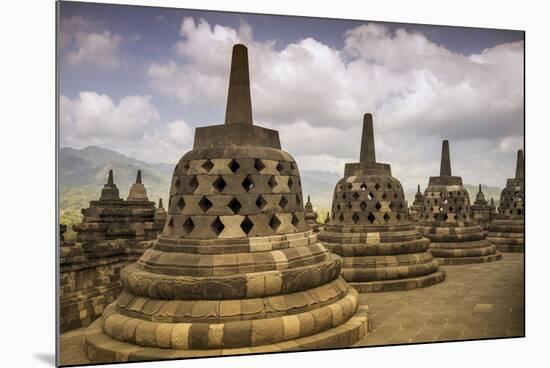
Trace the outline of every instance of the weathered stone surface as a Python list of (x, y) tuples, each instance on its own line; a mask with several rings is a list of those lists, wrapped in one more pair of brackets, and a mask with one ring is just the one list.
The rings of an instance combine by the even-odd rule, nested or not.
[(506, 186), (501, 193), (500, 203), (498, 213), (492, 220), (488, 230), (489, 231), (487, 239), (497, 247), (497, 249), (503, 252), (520, 252), (524, 251), (524, 235), (525, 197), (524, 174), (524, 159), (522, 150), (518, 150), (516, 169), (516, 176), (507, 180)]
[(346, 164), (345, 175), (337, 184), (334, 193), (331, 218), (319, 235), (320, 239), (330, 251), (343, 257), (342, 276), (358, 290), (362, 292), (369, 292), (393, 290), (404, 290), (431, 285), (444, 280), (444, 273), (438, 270), (438, 263), (428, 251), (429, 241), (416, 230), (410, 220), (402, 186), (398, 180), (392, 177), (390, 165), (376, 162), (375, 155), (372, 116), (365, 113), (364, 120), (360, 163)]
[[(184, 155), (174, 169), (164, 231), (153, 246), (142, 254), (138, 261), (125, 267), (121, 272), (123, 291), (117, 300), (108, 306), (101, 320), (91, 326), (84, 342), (85, 351), (91, 361), (120, 360), (121, 353), (125, 359), (165, 359), (190, 356), (232, 354), (231, 349), (248, 349), (252, 351), (275, 351), (350, 345), (366, 334), (366, 311), (357, 309), (357, 292), (340, 277), (342, 261), (319, 243), (306, 221), (299, 171), (294, 159), (280, 148), (278, 132), (252, 125), (246, 47), (236, 44), (233, 54), (226, 121), (224, 125), (197, 129), (193, 150)], [(121, 322), (138, 324), (134, 334), (129, 334), (118, 327)], [(314, 322), (307, 328), (303, 327), (301, 320)], [(170, 347), (166, 338), (168, 330), (172, 330)]]
[(148, 201), (146, 190), (141, 181), (141, 171), (137, 173), (136, 183), (132, 185), (127, 201), (121, 200), (115, 184), (112, 170), (110, 170), (107, 182), (98, 201), (92, 201), (89, 208), (81, 210), (84, 216), (82, 223), (74, 226), (78, 236), (75, 242), (65, 242), (62, 237), (60, 244), (60, 331), (64, 331), (88, 325), (100, 316), (107, 305), (113, 302), (121, 290), (120, 274), (123, 267), (137, 260), (144, 250), (152, 245), (151, 241), (155, 239), (163, 229), (166, 216), (159, 207), (156, 211), (154, 203)]
[(462, 184), (462, 177), (452, 176), (451, 171), (449, 144), (445, 139), (442, 146), (441, 167), (440, 176), (430, 177), (427, 189), (424, 194), (424, 201), (421, 213), (421, 218), (416, 227), (426, 238), (430, 239), (430, 253), (444, 264), (480, 263), (493, 261), (501, 259), (501, 254), (495, 251), (495, 247), (487, 241), (481, 227), (473, 221), (470, 205), (469, 194)]

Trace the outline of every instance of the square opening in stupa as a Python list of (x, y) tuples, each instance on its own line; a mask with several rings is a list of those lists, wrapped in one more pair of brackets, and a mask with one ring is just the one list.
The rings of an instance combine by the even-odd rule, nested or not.
[(440, 263), (427, 251), (430, 241), (419, 232), (410, 220), (403, 190), (401, 183), (391, 175), (391, 165), (376, 162), (372, 115), (364, 114), (364, 120), (359, 163), (346, 163), (344, 177), (337, 182), (334, 192), (331, 217), (318, 237), (330, 251), (343, 257), (343, 277), (361, 292), (406, 290), (433, 285), (444, 280), (446, 274), (438, 268)]
[(358, 293), (341, 277), (342, 259), (331, 253), (320, 243), (306, 221), (299, 171), (294, 159), (281, 149), (278, 132), (253, 125), (249, 80), (247, 47), (238, 43), (233, 48), (225, 124), (196, 129), (193, 149), (184, 155), (174, 169), (165, 227), (161, 236), (136, 262), (124, 268), (121, 273), (123, 292), (84, 333), (84, 351), (91, 362), (105, 362), (179, 358), (186, 357), (342, 347), (354, 344), (367, 334), (367, 306), (358, 306)]
[(449, 146), (448, 140), (444, 140), (442, 144), (440, 175), (429, 178), (428, 186), (424, 194), (424, 201), (421, 218), (416, 227), (430, 240), (430, 252), (444, 264), (450, 265), (488, 262), (500, 260), (502, 256), (490, 242), (486, 239), (486, 235), (481, 228), (472, 218), (469, 195), (462, 182), (462, 178), (458, 176), (452, 176)]

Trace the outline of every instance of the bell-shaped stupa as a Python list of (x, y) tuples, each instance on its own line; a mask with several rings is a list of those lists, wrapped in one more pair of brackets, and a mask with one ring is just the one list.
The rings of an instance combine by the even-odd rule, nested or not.
[(491, 219), (491, 205), (488, 204), (483, 193), (481, 184), (479, 184), (479, 189), (474, 203), (471, 207), (471, 212), (473, 220), (481, 227), (484, 232), (488, 229)]
[(524, 251), (524, 227), (525, 205), (524, 168), (524, 161), (523, 150), (518, 150), (515, 177), (507, 179), (506, 187), (502, 190), (499, 204), (498, 213), (492, 221), (489, 229), (488, 240), (496, 246), (498, 250), (505, 252), (520, 252)]
[(371, 114), (364, 114), (360, 159), (360, 163), (346, 163), (344, 177), (336, 184), (333, 199), (331, 220), (318, 236), (329, 250), (343, 257), (343, 278), (361, 292), (404, 290), (427, 286), (444, 280), (444, 272), (438, 270), (438, 262), (427, 250), (430, 242), (418, 232), (409, 218), (403, 189), (399, 181), (391, 175), (391, 165), (376, 162), (372, 118)]
[(431, 253), (445, 264), (460, 264), (489, 262), (501, 259), (502, 255), (496, 251), (495, 246), (490, 244), (486, 239), (481, 227), (474, 222), (471, 216), (470, 202), (469, 195), (462, 182), (462, 178), (458, 176), (452, 176), (448, 140), (443, 140), (440, 175), (429, 178), (429, 183), (424, 195), (424, 204), (422, 210), (422, 218), (416, 226), (431, 241), (430, 246)]
[(306, 204), (305, 205), (305, 216), (306, 222), (310, 227), (312, 229), (316, 232), (320, 231), (319, 230), (319, 224), (317, 223), (318, 213), (313, 210), (313, 206), (310, 199), (310, 195), (308, 195)]
[(421, 214), (424, 198), (420, 190), (420, 186), (418, 183), (417, 190), (413, 203), (410, 207), (410, 213), (411, 219), (415, 222), (419, 221)]
[(135, 263), (125, 268), (121, 275), (124, 290), (116, 301), (107, 307), (102, 317), (87, 330), (84, 344), (87, 355), (93, 362), (158, 359), (311, 349), (352, 345), (365, 335), (367, 326), (367, 307), (358, 307), (358, 294), (341, 276), (342, 259), (327, 251), (306, 223), (299, 172), (295, 160), (281, 149), (278, 131), (252, 125), (247, 48), (239, 43), (233, 49), (225, 124), (196, 129), (193, 149), (185, 154), (176, 165), (173, 176), (166, 225), (157, 242)]

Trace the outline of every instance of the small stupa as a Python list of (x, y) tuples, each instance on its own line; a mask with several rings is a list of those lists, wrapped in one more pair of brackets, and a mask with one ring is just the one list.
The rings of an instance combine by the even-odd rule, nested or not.
[(320, 231), (319, 230), (319, 224), (317, 223), (318, 213), (313, 210), (313, 206), (310, 199), (310, 195), (308, 195), (306, 204), (305, 205), (305, 216), (306, 222), (310, 227), (312, 229), (316, 232)]
[(457, 264), (478, 263), (494, 261), (501, 259), (502, 255), (496, 251), (495, 246), (490, 244), (486, 239), (481, 227), (474, 222), (471, 215), (469, 194), (463, 185), (461, 176), (452, 176), (449, 146), (449, 141), (443, 140), (440, 172), (440, 176), (431, 176), (424, 197), (424, 204), (422, 210), (422, 218), (416, 226), (430, 241), (430, 250), (432, 254), (445, 264), (452, 265)]
[(341, 277), (342, 259), (326, 250), (306, 222), (299, 172), (295, 160), (281, 148), (278, 131), (253, 125), (250, 95), (247, 48), (239, 43), (233, 47), (225, 124), (196, 129), (193, 149), (184, 155), (175, 167), (170, 192), (167, 220), (163, 233), (153, 247), (147, 250), (139, 260), (123, 269), (121, 277), (124, 290), (116, 301), (107, 307), (101, 319), (93, 323), (85, 333), (84, 348), (89, 359), (94, 362), (161, 359), (325, 348), (352, 345), (365, 335), (367, 324), (367, 307), (358, 306), (358, 293)]
[(499, 204), (498, 213), (492, 221), (489, 229), (488, 240), (492, 243), (496, 245), (497, 249), (503, 252), (524, 252), (524, 236), (525, 228), (524, 224), (525, 208), (525, 192), (524, 179), (525, 175), (523, 150), (518, 150), (515, 177), (507, 179), (506, 187), (502, 190)]
[(404, 193), (401, 183), (391, 175), (391, 165), (375, 161), (375, 152), (372, 115), (365, 114), (363, 120), (363, 130), (359, 163), (346, 163), (344, 177), (337, 182), (334, 192), (331, 219), (318, 236), (329, 250), (343, 257), (343, 278), (361, 292), (405, 290), (428, 286), (444, 280), (445, 272), (438, 270), (439, 264), (427, 250), (429, 246), (429, 240), (416, 230), (414, 225), (409, 219)]
[(474, 203), (471, 207), (471, 211), (473, 220), (481, 227), (483, 231), (487, 231), (491, 220), (491, 206), (487, 202), (483, 193), (481, 184), (479, 184), (479, 189)]
[(411, 220), (415, 222), (418, 222), (420, 218), (424, 199), (422, 194), (420, 190), (420, 186), (418, 183), (417, 188), (417, 190), (413, 203), (410, 207), (410, 212)]

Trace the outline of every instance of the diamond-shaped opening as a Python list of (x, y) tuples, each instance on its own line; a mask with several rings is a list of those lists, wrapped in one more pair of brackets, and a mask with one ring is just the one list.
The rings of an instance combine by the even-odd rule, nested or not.
[(371, 211), (367, 217), (367, 220), (372, 224), (376, 219), (373, 213)]
[(360, 187), (361, 191), (364, 191), (362, 192), (366, 191), (367, 187), (368, 186), (364, 183), (362, 183)]
[(387, 188), (391, 190), (393, 186), (391, 185), (393, 184), (389, 183), (387, 184)]
[(240, 202), (235, 197), (231, 199), (227, 206), (232, 210), (234, 214), (237, 214), (241, 208), (242, 206)]
[(212, 184), (212, 185), (218, 192), (222, 192), (227, 185), (227, 184), (223, 178), (223, 177), (219, 176)]
[(247, 215), (241, 223), (240, 226), (244, 233), (248, 235), (254, 225)]
[(289, 165), (291, 170), (294, 170), (295, 168), (294, 162), (293, 164), (292, 161)]
[(276, 169), (278, 172), (282, 172), (283, 168), (284, 169), (283, 165), (279, 162), (276, 167)]
[(282, 196), (279, 202), (279, 205), (282, 209), (286, 209), (286, 207), (288, 203), (288, 201), (285, 196)]
[(297, 226), (299, 222), (299, 220), (297, 216), (293, 213), (291, 222), (294, 227), (298, 227)]
[(341, 213), (339, 217), (340, 222), (343, 222), (344, 221), (344, 217), (342, 213)]
[(301, 206), (302, 202), (301, 196), (300, 194), (296, 194), (296, 202), (297, 206)]
[(180, 197), (176, 205), (179, 211), (181, 212), (185, 206), (185, 202), (183, 197)]
[(464, 213), (463, 218), (466, 219), (467, 217), (466, 213), (465, 215)]
[(262, 160), (259, 159), (255, 159), (254, 164), (254, 168), (259, 172), (261, 172), (265, 167), (265, 165)]
[(368, 199), (371, 200), (375, 197), (374, 196), (373, 193), (369, 192), (369, 194), (367, 196)]
[(352, 216), (352, 219), (354, 223), (357, 223), (359, 221), (360, 217), (355, 211)]
[(458, 220), (458, 215), (455, 214), (454, 216), (454, 220)]
[(442, 202), (445, 204), (449, 203), (448, 202), (448, 200), (446, 199)]
[(448, 215), (446, 213), (443, 217), (445, 221), (448, 219)]
[(347, 204), (348, 209), (351, 209), (352, 208), (352, 204), (353, 203), (349, 202)]
[(438, 205), (436, 204), (438, 204), (438, 200), (436, 198), (434, 201), (434, 204)]
[(293, 181), (291, 177), (289, 177), (287, 183), (287, 185), (289, 189), (290, 191), (292, 187), (294, 182)]
[(379, 203), (381, 202), (376, 202), (375, 207), (377, 210), (381, 210), (379, 209), (383, 206)]
[(522, 210), (520, 209), (518, 209), (517, 212), (518, 215), (521, 215), (522, 214)]
[(174, 187), (175, 185), (176, 190), (179, 190), (180, 185), (181, 187), (181, 182), (179, 178), (178, 177), (174, 183)]
[(439, 207), (438, 210), (440, 213), (443, 212), (443, 208), (441, 207)]
[(347, 199), (347, 197), (346, 193), (343, 193), (342, 195), (342, 199), (345, 200)]
[(366, 211), (364, 210), (368, 207), (367, 206), (366, 202), (362, 201), (364, 202), (361, 202), (360, 207), (362, 211)]
[(459, 206), (458, 208), (458, 212), (461, 212), (463, 208), (461, 207), (463, 206)]
[(352, 183), (347, 183), (347, 186), (348, 190), (351, 190), (353, 186)]
[(236, 173), (240, 167), (240, 166), (236, 160), (234, 158), (228, 165), (229, 169), (234, 173)]
[(399, 197), (398, 193), (395, 193), (394, 195), (394, 199), (397, 199)]
[(281, 224), (281, 222), (276, 214), (273, 214), (270, 220), (269, 225), (272, 229), (276, 231)]
[(357, 192), (353, 192), (352, 197), (355, 201), (356, 200), (358, 199), (359, 195)]
[(199, 185), (198, 180), (196, 176), (193, 176), (189, 182), (189, 186), (193, 193), (196, 190)]
[(255, 203), (257, 207), (261, 210), (262, 210), (266, 207), (268, 203), (262, 195), (260, 195), (257, 199)]
[(188, 171), (190, 167), (189, 162), (190, 161), (185, 161), (183, 168), (185, 171), (186, 172)]
[(375, 189), (378, 190), (379, 190), (381, 186), (380, 187), (379, 183), (376, 183), (375, 185)]
[(451, 205), (449, 208), (449, 212), (453, 212), (454, 209)]
[(185, 219), (187, 220), (183, 223), (182, 227), (185, 234), (186, 235), (192, 232), (195, 226), (190, 216), (189, 218)]
[(220, 219), (218, 215), (213, 222), (212, 221), (211, 227), (215, 234), (218, 235), (224, 230), (225, 226)]
[(383, 218), (386, 222), (389, 221), (390, 217), (388, 214), (389, 213), (385, 213), (383, 217)]
[(339, 202), (336, 207), (339, 212), (341, 210), (341, 206)]
[(214, 165), (210, 160), (207, 160), (200, 166), (208, 172), (211, 170)]
[(401, 219), (401, 215), (398, 213), (396, 216), (397, 220), (400, 220)]
[(204, 195), (199, 202), (200, 203), (198, 203), (203, 212), (207, 212), (212, 206), (212, 202), (206, 198)]
[(241, 184), (244, 189), (248, 192), (254, 187), (254, 184), (249, 175), (243, 180), (242, 184)]
[(440, 197), (443, 197), (443, 193), (441, 191), (439, 194)]
[(383, 200), (386, 200), (387, 199), (387, 195), (385, 192), (382, 197)]
[(272, 190), (274, 188), (277, 186), (277, 181), (276, 176), (273, 175), (268, 182), (268, 184)]
[(393, 212), (394, 206), (394, 202), (390, 202), (389, 206), (390, 210), (392, 210)]

